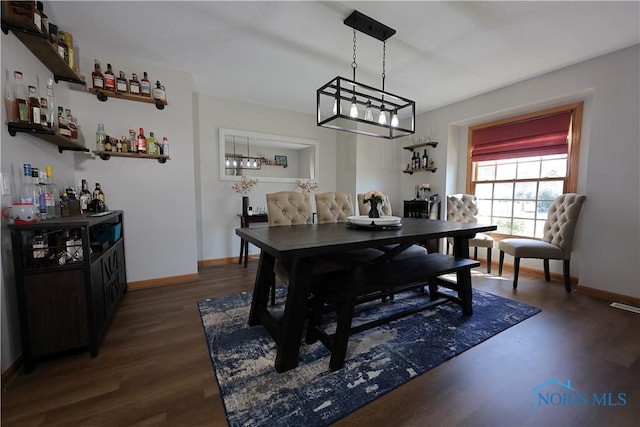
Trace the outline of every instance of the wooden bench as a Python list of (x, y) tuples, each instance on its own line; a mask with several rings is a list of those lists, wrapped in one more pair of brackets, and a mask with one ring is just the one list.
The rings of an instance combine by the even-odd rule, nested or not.
[[(383, 263), (362, 265), (350, 270), (331, 272), (315, 276), (311, 286), (310, 315), (306, 339), (309, 344), (319, 340), (331, 351), (330, 370), (334, 371), (343, 368), (349, 336), (394, 320), (420, 312), (450, 300), (462, 305), (464, 315), (472, 315), (472, 296), (470, 279), (459, 283), (440, 281), (435, 278), (445, 274), (462, 272), (481, 265), (477, 261), (453, 257), (438, 253), (431, 253), (404, 259), (387, 261)], [(422, 305), (398, 312), (386, 317), (377, 319), (355, 327), (351, 327), (355, 306), (359, 303), (392, 296), (410, 289), (423, 289), (428, 285), (429, 291), (429, 301)], [(326, 334), (320, 327), (322, 315), (326, 306), (334, 306), (337, 314), (336, 333)], [(457, 296), (437, 291), (440, 285), (458, 292)]]

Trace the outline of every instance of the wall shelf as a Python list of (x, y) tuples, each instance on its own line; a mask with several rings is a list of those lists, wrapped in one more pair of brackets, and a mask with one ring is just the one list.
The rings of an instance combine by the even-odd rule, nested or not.
[(58, 151), (61, 153), (66, 150), (71, 151), (80, 151), (87, 152), (90, 150), (80, 144), (75, 140), (69, 138), (55, 133), (55, 131), (41, 125), (24, 123), (9, 122), (7, 125), (9, 134), (14, 137), (19, 132), (28, 133), (51, 144), (58, 146)]
[(9, 24), (3, 20), (2, 25), (2, 30), (6, 35), (10, 29), (22, 43), (53, 73), (54, 80), (56, 83), (60, 80), (78, 84), (85, 85), (85, 83), (81, 76), (77, 73), (61, 58), (56, 50), (45, 35), (32, 29)]
[(434, 141), (430, 141), (432, 142), (421, 143), (409, 146), (402, 147), (404, 148), (402, 149), (408, 150), (412, 152), (416, 149), (423, 147), (430, 146), (434, 148), (438, 146), (438, 142)]
[(103, 160), (108, 160), (112, 157), (127, 157), (131, 158), (152, 159), (157, 159), (159, 163), (163, 164), (171, 158), (167, 155), (156, 155), (146, 154), (128, 153), (108, 151), (95, 151), (94, 149), (93, 154), (98, 156)]
[(431, 171), (429, 172), (435, 173), (437, 169), (438, 168), (432, 167), (434, 168), (423, 168), (408, 170), (403, 170), (403, 173), (412, 174), (415, 172), (426, 172)]
[(126, 93), (113, 92), (101, 89), (92, 88), (88, 88), (89, 92), (97, 96), (97, 99), (102, 102), (106, 102), (110, 98), (115, 98), (146, 103), (155, 104), (156, 108), (162, 111), (168, 103), (166, 100), (158, 100), (151, 97)]

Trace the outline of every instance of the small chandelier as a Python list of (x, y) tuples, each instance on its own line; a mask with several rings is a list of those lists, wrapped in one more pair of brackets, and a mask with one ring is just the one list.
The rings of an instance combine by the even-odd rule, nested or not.
[(226, 153), (225, 158), (225, 169), (234, 169), (239, 170), (243, 169), (260, 170), (262, 163), (262, 159), (258, 157), (254, 157), (250, 156), (249, 147), (249, 139), (247, 136), (247, 156), (236, 154), (235, 136), (233, 136), (233, 154), (229, 153)]
[[(344, 24), (353, 28), (353, 59), (352, 66), (353, 76), (352, 80), (338, 76), (317, 90), (317, 125), (323, 127), (381, 138), (390, 139), (411, 135), (415, 133), (415, 102), (411, 100), (385, 91), (386, 40), (395, 34), (395, 30), (355, 10), (351, 15), (344, 20)], [(382, 90), (356, 82), (356, 30), (375, 38), (383, 42), (382, 69)], [(349, 107), (343, 109), (343, 103)]]

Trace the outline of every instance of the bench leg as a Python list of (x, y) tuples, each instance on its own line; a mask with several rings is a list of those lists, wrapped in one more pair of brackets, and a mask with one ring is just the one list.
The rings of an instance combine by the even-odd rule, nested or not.
[(331, 357), (329, 367), (331, 371), (335, 371), (341, 369), (344, 365), (353, 316), (355, 303), (355, 300), (341, 301), (337, 305), (337, 321), (336, 332), (333, 341), (333, 347), (331, 350)]
[(471, 273), (469, 267), (463, 270), (456, 273), (457, 278), (458, 290), (458, 296), (462, 302), (462, 306), (463, 314), (470, 317), (473, 313), (472, 302), (472, 294)]

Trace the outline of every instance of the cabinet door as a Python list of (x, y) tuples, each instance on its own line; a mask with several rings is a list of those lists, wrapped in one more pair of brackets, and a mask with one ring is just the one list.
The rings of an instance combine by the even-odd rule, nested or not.
[(104, 295), (105, 309), (107, 318), (111, 317), (118, 303), (126, 285), (124, 278), (124, 247), (121, 239), (116, 245), (109, 250), (102, 259), (102, 278)]
[(88, 345), (88, 327), (86, 297), (83, 270), (79, 269), (69, 269), (60, 271), (25, 275), (24, 282), (26, 313), (30, 338), (31, 354), (33, 358), (46, 354), (55, 353)]

